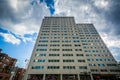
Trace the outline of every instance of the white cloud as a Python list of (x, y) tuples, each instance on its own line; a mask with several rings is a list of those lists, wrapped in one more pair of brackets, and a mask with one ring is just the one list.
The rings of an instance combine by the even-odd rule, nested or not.
[[(39, 31), (41, 22), (44, 16), (49, 16), (50, 14), (49, 8), (48, 8), (44, 2), (43, 3), (39, 3), (38, 0), (36, 0), (37, 3), (33, 5), (31, 3), (32, 0), (10, 0), (8, 4), (12, 7), (11, 11), (13, 11), (11, 12), (15, 14), (11, 14), (11, 15), (10, 17), (8, 12), (7, 16), (8, 14), (9, 18), (0, 20), (0, 23), (4, 29), (8, 29), (7, 30), (12, 32), (17, 36), (23, 39), (24, 43), (25, 42), (28, 40), (28, 41), (32, 41), (33, 40), (32, 37), (28, 39), (28, 38), (24, 37), (25, 34), (31, 34), (31, 35), (35, 33), (39, 33), (37, 32)], [(15, 20), (15, 21), (12, 20), (16, 19)]]
[(59, 0), (55, 0), (55, 14), (53, 15), (62, 16), (74, 16), (76, 21), (76, 22), (83, 23), (87, 23), (85, 22), (92, 23), (96, 23), (99, 19), (99, 23), (104, 21), (102, 20), (104, 19), (100, 19), (102, 18), (96, 13), (92, 7), (92, 5), (87, 3), (88, 2), (85, 2), (82, 0), (77, 1), (79, 0), (69, 0), (71, 1), (63, 0), (65, 1), (61, 0), (63, 1)]
[[(19, 35), (24, 36), (26, 34), (30, 34), (37, 33), (40, 27), (40, 25), (34, 23), (34, 20), (32, 24), (32, 21), (27, 21), (29, 22), (25, 22), (18, 24), (14, 25), (14, 29), (13, 27), (12, 32), (13, 32)], [(31, 24), (30, 25), (30, 23), (31, 23)]]
[(23, 42), (27, 43), (25, 42), (28, 41), (35, 43), (35, 39), (30, 37), (28, 38), (29, 37), (25, 37), (21, 36), (23, 37), (19, 37), (22, 38)]
[(4, 39), (5, 41), (13, 44), (20, 44), (21, 41), (11, 34), (9, 33), (0, 33), (0, 34)]
[(18, 0), (9, 0), (10, 4), (12, 7), (12, 8), (17, 9)]
[(99, 8), (103, 9), (107, 9), (107, 7), (109, 3), (109, 1), (107, 0), (92, 0), (94, 1), (94, 5)]
[(102, 38), (109, 48), (110, 47), (115, 47), (120, 48), (120, 38), (119, 40), (116, 36), (112, 36), (108, 34), (104, 33), (100, 33), (100, 34), (102, 37)]
[(74, 16), (76, 21), (76, 22), (83, 23), (95, 23), (95, 25), (99, 25), (100, 27), (97, 28), (103, 29), (104, 25), (103, 27), (98, 24), (103, 24), (103, 21), (105, 24), (105, 20), (96, 13), (92, 7), (91, 4), (85, 3), (81, 0), (80, 1), (74, 0), (76, 1), (72, 0), (68, 1), (64, 0), (65, 1), (57, 0), (55, 2), (55, 14), (53, 15), (64, 16)]

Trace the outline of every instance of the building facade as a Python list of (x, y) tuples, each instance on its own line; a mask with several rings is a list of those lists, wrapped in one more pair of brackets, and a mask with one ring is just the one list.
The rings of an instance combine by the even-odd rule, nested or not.
[(116, 75), (119, 73), (117, 63), (112, 55), (106, 46), (96, 30), (93, 24), (76, 24), (74, 18), (75, 17), (45, 17), (43, 20), (36, 42), (31, 57), (27, 70), (25, 80), (93, 80), (100, 79), (107, 80), (109, 77), (109, 80), (115, 80)]
[(7, 54), (1, 52), (2, 50), (1, 48), (0, 50), (0, 80), (11, 80), (12, 78), (12, 73), (14, 70), (15, 65), (17, 61), (17, 59), (9, 57)]

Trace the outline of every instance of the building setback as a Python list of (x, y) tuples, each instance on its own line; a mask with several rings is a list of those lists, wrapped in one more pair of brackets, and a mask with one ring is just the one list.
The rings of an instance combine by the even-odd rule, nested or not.
[(76, 24), (74, 18), (75, 17), (45, 17), (43, 20), (36, 42), (31, 57), (28, 67), (26, 75), (25, 80), (90, 80), (103, 79), (116, 80), (116, 75), (120, 74), (119, 73), (117, 63), (111, 53), (106, 46), (96, 30), (93, 24)]

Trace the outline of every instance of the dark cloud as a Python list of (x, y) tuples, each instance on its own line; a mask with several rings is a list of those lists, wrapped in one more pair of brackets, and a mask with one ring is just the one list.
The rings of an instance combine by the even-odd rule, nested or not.
[(110, 6), (109, 11), (106, 12), (106, 16), (108, 16), (106, 18), (112, 22), (116, 23), (114, 24), (119, 24), (120, 22), (120, 0), (111, 0), (110, 2)]
[(105, 12), (105, 16), (107, 16), (105, 18), (112, 23), (110, 24), (113, 24), (112, 29), (114, 29), (114, 32), (115, 34), (120, 36), (120, 0), (111, 0), (110, 2), (110, 6), (109, 10)]
[[(0, 0), (0, 26), (1, 24), (3, 28), (4, 27), (12, 26), (12, 23), (13, 24), (17, 24), (23, 21), (23, 18), (22, 17), (26, 15), (26, 13), (30, 12), (29, 11), (28, 7), (29, 8), (28, 6), (23, 6), (25, 5), (21, 3), (28, 2), (30, 2), (25, 0), (25, 1), (20, 0), (22, 1), (18, 1), (17, 6), (13, 1), (13, 4), (9, 1), (11, 0)], [(16, 5), (16, 9), (11, 5), (14, 5), (15, 4)], [(7, 25), (7, 24), (11, 24), (11, 25)]]
[(0, 20), (10, 20), (14, 22), (18, 21), (17, 20), (14, 15), (14, 13), (15, 15), (14, 10), (10, 5), (8, 1), (9, 0), (0, 0)]
[(120, 0), (105, 0), (109, 2), (107, 8), (107, 9), (102, 8), (102, 9), (98, 7), (96, 7), (96, 6), (92, 4), (92, 6), (97, 14), (102, 18), (104, 18), (106, 20), (106, 24), (108, 24), (108, 26), (106, 26), (106, 30), (103, 31), (111, 33), (112, 30), (112, 34), (110, 35), (115, 35), (120, 36)]

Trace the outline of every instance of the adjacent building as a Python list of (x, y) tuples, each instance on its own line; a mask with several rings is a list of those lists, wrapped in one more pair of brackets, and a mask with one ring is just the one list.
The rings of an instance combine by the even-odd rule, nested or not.
[(9, 57), (7, 54), (1, 52), (2, 50), (1, 48), (0, 51), (0, 80), (11, 80), (13, 75), (12, 74), (12, 73), (14, 70), (15, 65), (17, 61), (17, 59)]
[(100, 79), (105, 80), (109, 79), (110, 80), (116, 80), (116, 76), (119, 72), (118, 68), (117, 63), (113, 56), (103, 41), (95, 28), (93, 24), (81, 23), (75, 23), (74, 17), (45, 17), (42, 22), (41, 26), (35, 45), (31, 56), (26, 75), (25, 80), (95, 80)]
[(11, 79), (14, 80), (23, 80), (24, 74), (25, 76), (26, 69), (22, 68), (20, 68), (16, 67), (15, 72), (15, 76)]

